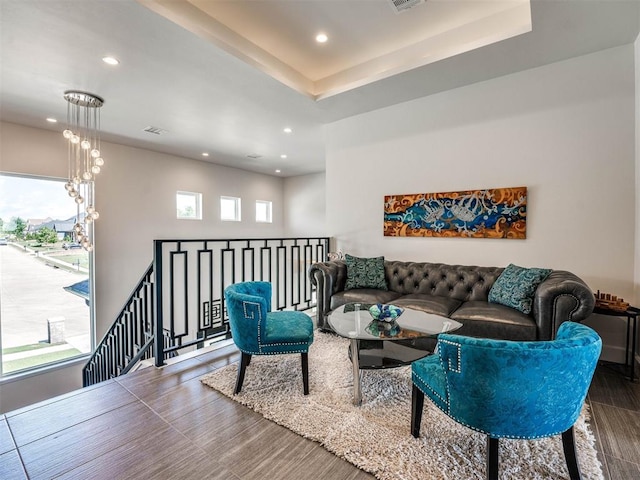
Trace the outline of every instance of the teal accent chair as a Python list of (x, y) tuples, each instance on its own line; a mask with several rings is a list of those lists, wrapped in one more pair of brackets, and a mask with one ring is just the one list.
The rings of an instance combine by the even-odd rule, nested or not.
[(272, 285), (268, 282), (255, 281), (232, 284), (226, 288), (224, 292), (232, 337), (241, 354), (234, 394), (241, 392), (246, 369), (249, 365), (252, 355), (264, 355), (300, 353), (302, 367), (304, 396), (309, 393), (308, 372), (308, 350), (313, 341), (313, 321), (305, 313), (297, 311), (271, 311)]
[(561, 434), (566, 463), (572, 480), (581, 479), (576, 456), (573, 427), (582, 409), (602, 347), (601, 339), (592, 328), (573, 322), (564, 322), (559, 328), (555, 339), (550, 341), (522, 342), (474, 338), (451, 334), (439, 334), (436, 353), (412, 364), (413, 391), (412, 396), (411, 433), (418, 439), (425, 395), (443, 412), (457, 422), (487, 435), (487, 480), (498, 479), (498, 454), (500, 438), (521, 439), (534, 439)]

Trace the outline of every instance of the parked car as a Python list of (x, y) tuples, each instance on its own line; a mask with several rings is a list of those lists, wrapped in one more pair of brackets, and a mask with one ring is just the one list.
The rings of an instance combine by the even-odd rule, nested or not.
[(62, 248), (66, 250), (71, 249), (79, 249), (83, 247), (78, 243), (72, 242), (65, 242), (64, 244), (63, 242)]
[(0, 245), (7, 245), (8, 243), (6, 238), (0, 238)]

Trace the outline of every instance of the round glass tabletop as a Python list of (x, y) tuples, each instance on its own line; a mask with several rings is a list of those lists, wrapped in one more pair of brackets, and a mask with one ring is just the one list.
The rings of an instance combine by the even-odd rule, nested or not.
[(391, 322), (380, 321), (374, 320), (368, 309), (373, 304), (359, 303), (348, 303), (332, 311), (328, 318), (329, 324), (338, 335), (348, 338), (363, 340), (397, 340), (410, 339), (433, 336), (442, 333), (457, 330), (462, 324), (449, 318), (416, 310), (405, 308), (401, 315)]

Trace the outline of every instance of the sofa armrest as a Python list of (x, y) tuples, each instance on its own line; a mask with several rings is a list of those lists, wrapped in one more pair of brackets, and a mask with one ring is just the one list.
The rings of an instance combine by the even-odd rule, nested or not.
[(558, 329), (563, 322), (568, 321), (580, 322), (589, 316), (593, 311), (595, 304), (594, 294), (585, 282), (571, 272), (555, 270), (538, 287), (535, 294), (533, 304), (533, 314), (538, 327), (538, 340), (550, 340), (554, 338)]
[(317, 295), (317, 318), (318, 328), (323, 329), (329, 329), (326, 318), (331, 309), (331, 298), (334, 293), (344, 290), (346, 279), (346, 263), (341, 260), (315, 263), (309, 267), (308, 272), (310, 282), (316, 287)]

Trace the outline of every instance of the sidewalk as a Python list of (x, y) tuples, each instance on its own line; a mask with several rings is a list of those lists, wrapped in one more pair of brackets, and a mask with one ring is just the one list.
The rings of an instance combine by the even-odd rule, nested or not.
[[(70, 272), (46, 263), (23, 249), (12, 245), (2, 245), (0, 249), (0, 322), (2, 347), (6, 348), (38, 343), (48, 339), (47, 319), (59, 316), (65, 317), (65, 340), (75, 339), (74, 344), (86, 346), (83, 351), (88, 351), (90, 326), (89, 308), (83, 299), (62, 289), (88, 277), (86, 273)], [(85, 342), (78, 339), (84, 336)]]

